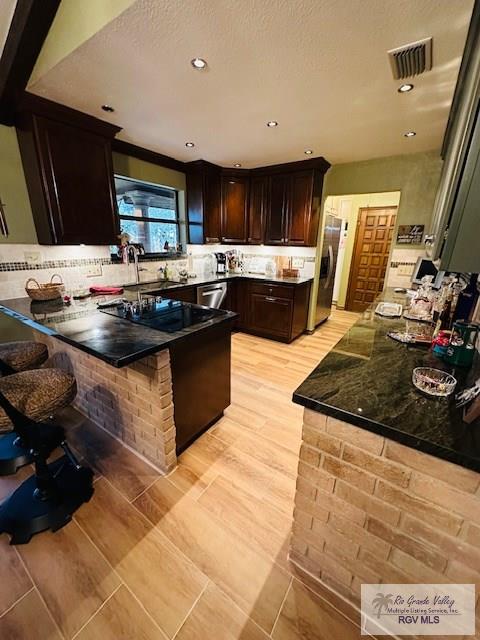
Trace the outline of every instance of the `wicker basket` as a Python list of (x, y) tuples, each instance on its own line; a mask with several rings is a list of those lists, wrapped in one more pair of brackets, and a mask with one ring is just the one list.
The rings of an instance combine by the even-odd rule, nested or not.
[[(50, 283), (42, 284), (32, 277), (28, 279), (25, 285), (25, 290), (27, 294), (32, 300), (43, 301), (55, 300), (59, 298), (62, 298), (65, 288), (61, 275), (55, 274), (51, 278)], [(54, 278), (58, 278), (60, 282), (54, 282)], [(28, 286), (32, 283), (36, 286)]]
[(283, 268), (282, 271), (282, 275), (283, 277), (292, 278), (297, 278), (299, 275), (299, 269), (297, 268)]

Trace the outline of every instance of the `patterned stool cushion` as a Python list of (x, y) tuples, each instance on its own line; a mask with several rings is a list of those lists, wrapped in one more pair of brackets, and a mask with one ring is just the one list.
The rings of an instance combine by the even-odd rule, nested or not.
[[(33, 419), (40, 420), (45, 419), (57, 410), (70, 404), (75, 397), (77, 391), (75, 377), (61, 370), (52, 368), (21, 372), (0, 379), (0, 391), (16, 409)], [(2, 408), (0, 409), (0, 431), (11, 431), (12, 425)]]
[(33, 341), (19, 341), (15, 342), (0, 343), (0, 359), (16, 371), (23, 371), (29, 369), (38, 367), (46, 361), (48, 357), (47, 345)]

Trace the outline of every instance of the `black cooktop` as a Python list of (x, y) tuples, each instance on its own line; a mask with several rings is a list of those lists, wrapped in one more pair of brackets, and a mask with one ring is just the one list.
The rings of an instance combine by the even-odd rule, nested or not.
[(174, 300), (148, 298), (141, 301), (120, 303), (115, 306), (99, 309), (104, 313), (161, 331), (171, 333), (202, 323), (226, 314), (223, 310), (210, 308)]

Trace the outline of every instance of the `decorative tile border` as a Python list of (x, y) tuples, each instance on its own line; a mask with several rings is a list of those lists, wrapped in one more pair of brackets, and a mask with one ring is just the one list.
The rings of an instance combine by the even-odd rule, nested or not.
[[(48, 269), (57, 269), (73, 267), (84, 267), (92, 265), (119, 265), (123, 264), (120, 259), (110, 258), (77, 258), (79, 259), (48, 260), (37, 263), (30, 263), (23, 261), (0, 262), (0, 272), (25, 271)], [(167, 261), (182, 259), (186, 259), (185, 255), (170, 255), (168, 256), (150, 256), (141, 258), (139, 262), (156, 262)]]
[(390, 267), (393, 268), (397, 268), (400, 266), (415, 266), (416, 262), (393, 262), (393, 260), (390, 264)]

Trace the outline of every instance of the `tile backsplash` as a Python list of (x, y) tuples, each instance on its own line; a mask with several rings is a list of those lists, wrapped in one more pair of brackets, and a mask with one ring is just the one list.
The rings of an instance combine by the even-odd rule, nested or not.
[(390, 262), (390, 267), (387, 272), (386, 287), (398, 287), (407, 288), (411, 287), (411, 280), (413, 271), (418, 258), (421, 257), (426, 257), (426, 252), (424, 247), (417, 249), (394, 248), (391, 255)]
[[(113, 285), (134, 283), (136, 278), (134, 264), (126, 265), (112, 261), (108, 247), (100, 246), (53, 246), (12, 244), (0, 246), (0, 300), (24, 296), (26, 279), (33, 278), (42, 283), (49, 282), (53, 274), (60, 274), (68, 290), (87, 288), (93, 285)], [(273, 259), (278, 270), (287, 265), (290, 257), (297, 258), (301, 276), (313, 276), (315, 255), (315, 248), (266, 247), (262, 246), (187, 245), (187, 257), (180, 259), (163, 259), (142, 262), (140, 276), (143, 282), (159, 279), (158, 268), (168, 265), (172, 280), (176, 278), (179, 270), (186, 268), (191, 272), (201, 275), (207, 272), (212, 252), (235, 250), (243, 254), (247, 267), (256, 272), (264, 272), (267, 261)]]

